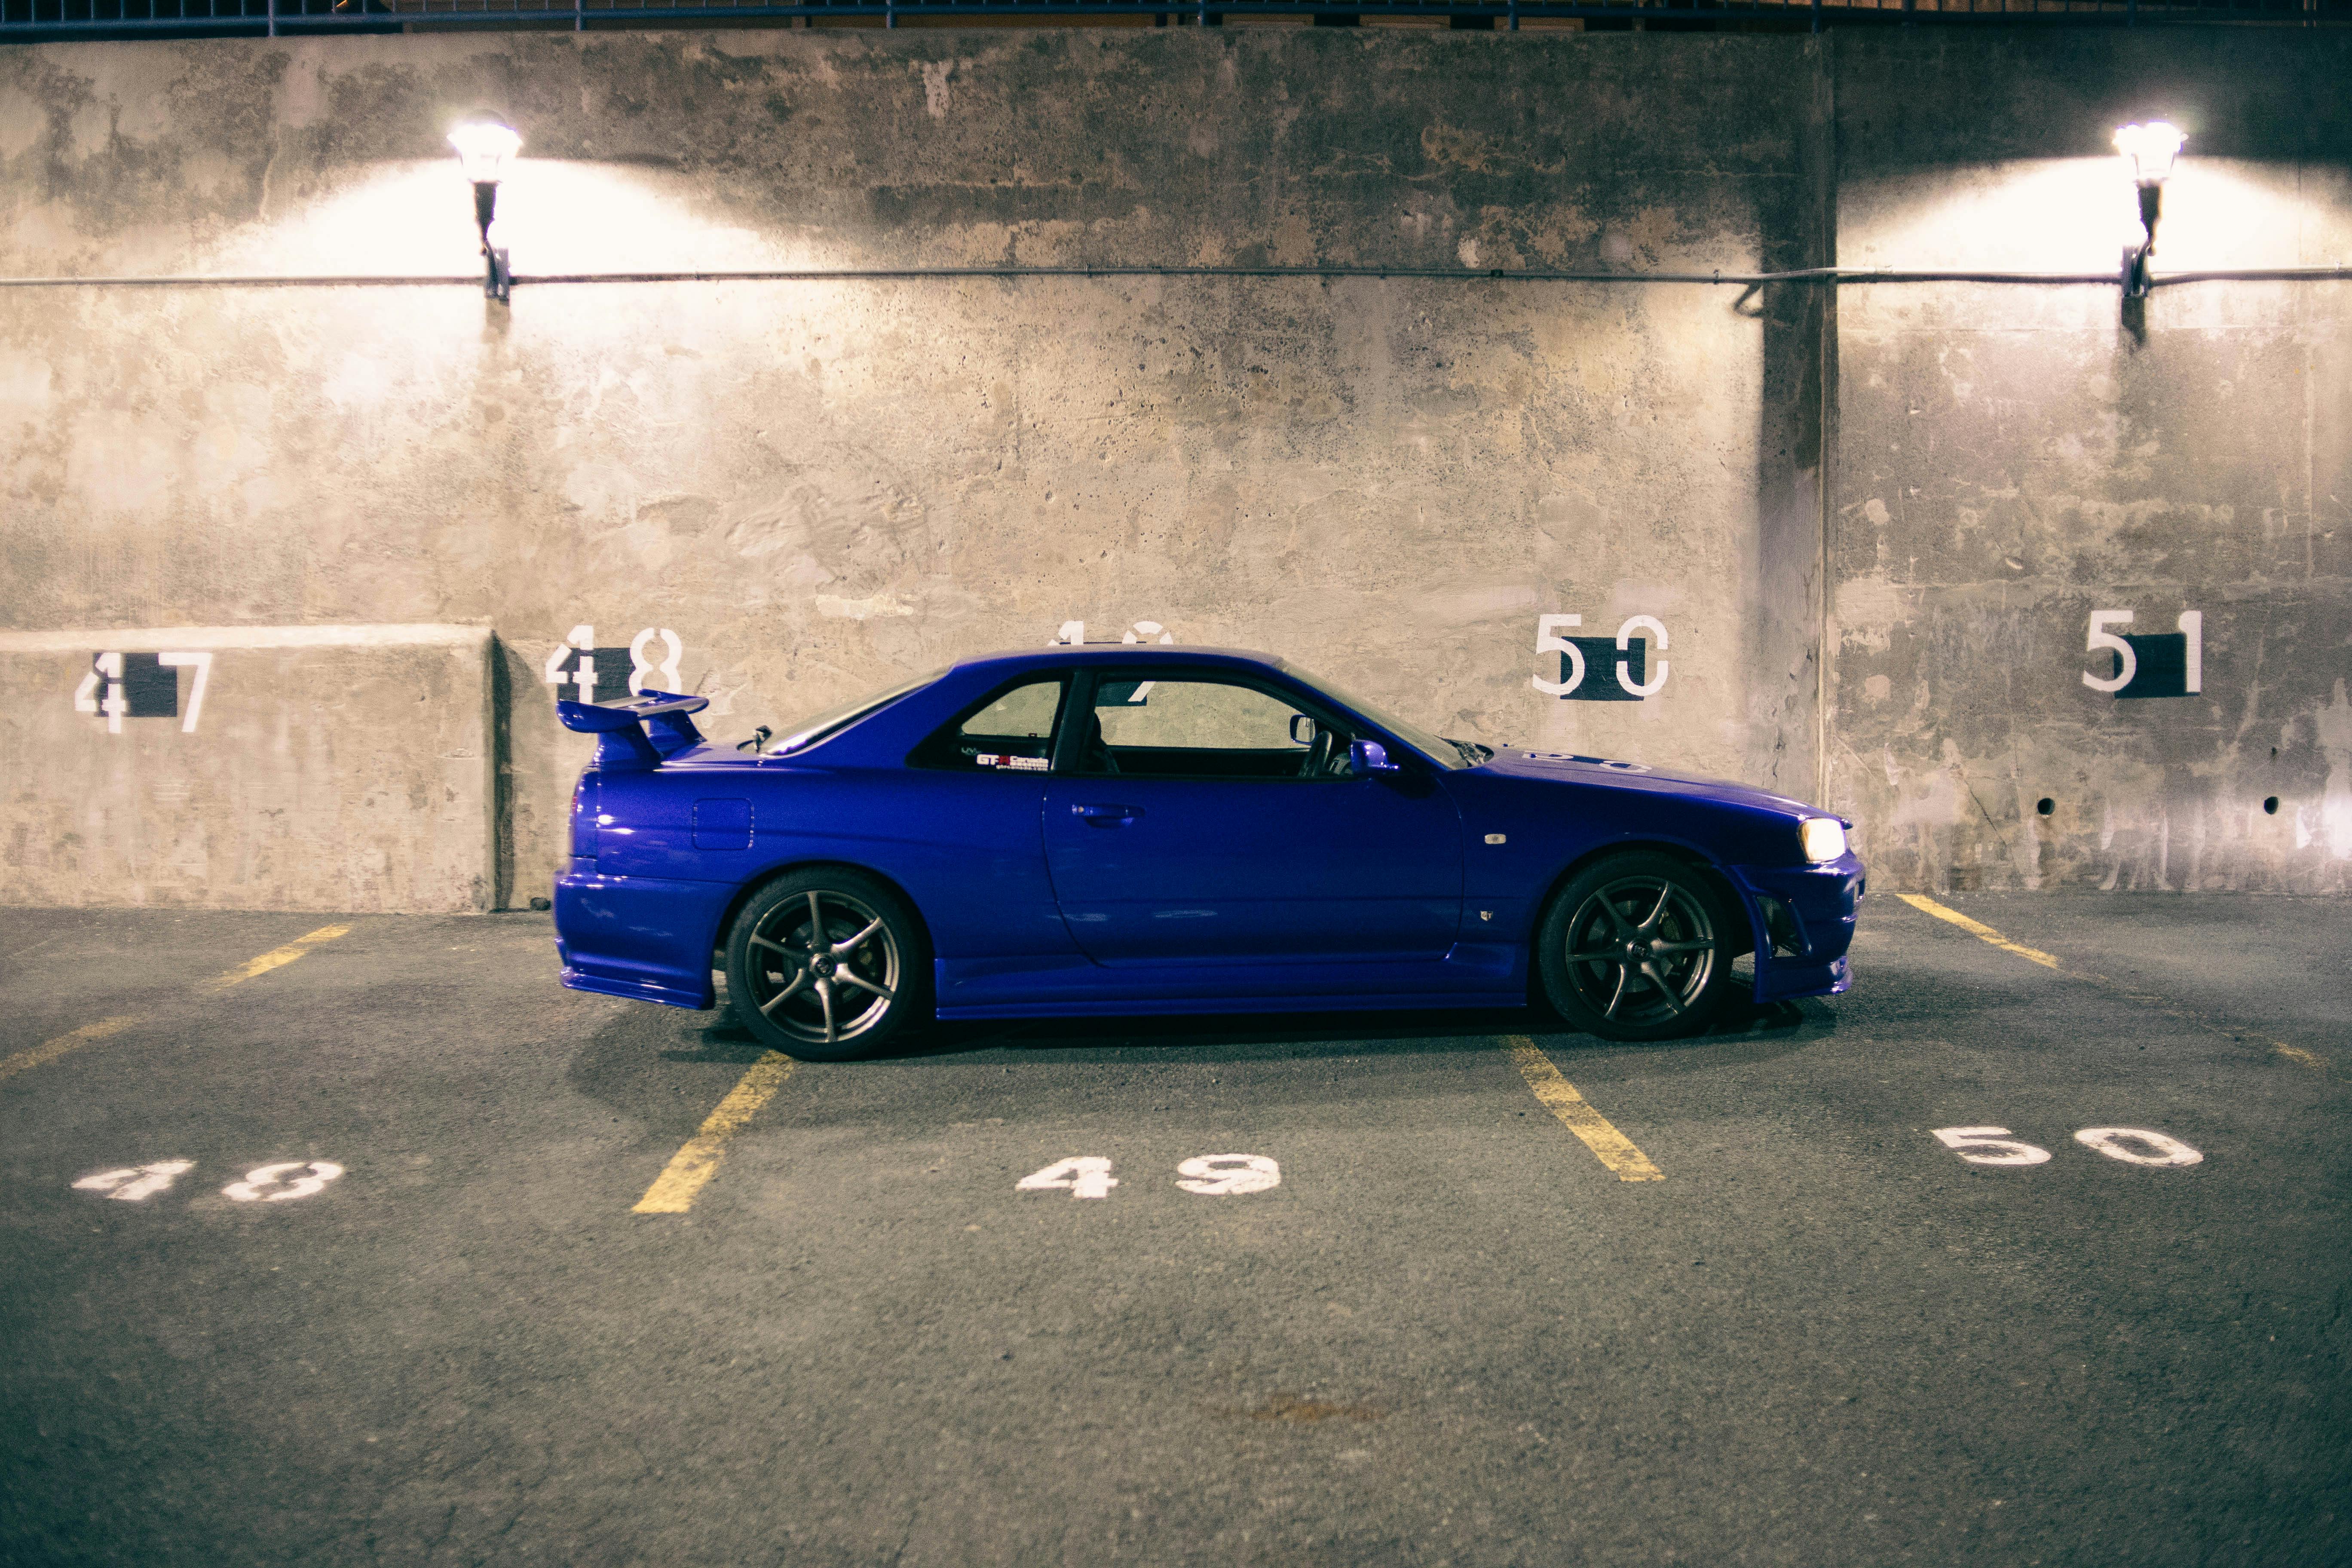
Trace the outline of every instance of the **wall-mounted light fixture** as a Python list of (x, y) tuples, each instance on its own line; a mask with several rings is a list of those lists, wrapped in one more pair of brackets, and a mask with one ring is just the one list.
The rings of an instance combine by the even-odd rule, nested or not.
[(458, 155), (465, 175), (473, 184), (477, 222), (486, 264), (485, 296), (505, 302), (510, 301), (511, 276), (507, 248), (491, 247), (488, 231), (494, 218), (498, 192), (507, 163), (520, 148), (522, 139), (513, 129), (493, 120), (461, 123), (446, 138)]
[(2165, 121), (2121, 126), (2114, 135), (2114, 146), (2130, 161), (2138, 195), (2140, 217), (2145, 233), (2141, 244), (2126, 252), (2122, 279), (2126, 299), (2143, 299), (2149, 291), (2148, 264), (2153, 249), (2164, 182), (2169, 177), (2176, 158), (2186, 139), (2180, 129)]

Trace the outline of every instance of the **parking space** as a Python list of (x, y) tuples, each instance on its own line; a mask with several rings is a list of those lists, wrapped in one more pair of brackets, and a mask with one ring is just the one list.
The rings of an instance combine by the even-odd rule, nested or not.
[[(613, 1003), (556, 987), (545, 916), (353, 918), (331, 939), (314, 917), (9, 915), (6, 1052), (23, 1054), (98, 1017), (135, 1019), (0, 1081), (1, 1425), (0, 1555), (14, 1561), (751, 1563), (2321, 1563), (2352, 1551), (2339, 1492), (2352, 1427), (2345, 1370), (2346, 1113), (2338, 984), (2352, 915), (2314, 900), (1958, 897), (1936, 901), (2011, 944), (1890, 898), (1869, 907), (1851, 995), (1736, 1017), (1708, 1037), (1646, 1047), (1598, 1043), (1519, 1013), (958, 1026), (887, 1060), (823, 1066), (774, 1059), (725, 1018)], [(289, 946), (302, 951), (225, 990), (207, 983)]]

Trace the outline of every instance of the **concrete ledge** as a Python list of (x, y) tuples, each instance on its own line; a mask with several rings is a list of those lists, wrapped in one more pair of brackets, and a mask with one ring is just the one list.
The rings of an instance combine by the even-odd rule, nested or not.
[(0, 632), (0, 903), (60, 906), (177, 905), (230, 909), (453, 912), (490, 908), (496, 868), (491, 634), (486, 626), (438, 625), (328, 626), (84, 628)]

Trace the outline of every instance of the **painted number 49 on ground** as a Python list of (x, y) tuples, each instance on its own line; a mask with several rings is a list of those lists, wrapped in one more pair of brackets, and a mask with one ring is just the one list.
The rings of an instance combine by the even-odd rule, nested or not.
[[(1280, 1184), (1280, 1168), (1272, 1158), (1251, 1154), (1215, 1154), (1190, 1157), (1178, 1164), (1176, 1185), (1192, 1194), (1209, 1196), (1242, 1195), (1268, 1190)], [(1017, 1192), (1065, 1191), (1074, 1199), (1105, 1199), (1120, 1183), (1111, 1173), (1112, 1160), (1099, 1156), (1077, 1156), (1062, 1159), (1017, 1181)]]

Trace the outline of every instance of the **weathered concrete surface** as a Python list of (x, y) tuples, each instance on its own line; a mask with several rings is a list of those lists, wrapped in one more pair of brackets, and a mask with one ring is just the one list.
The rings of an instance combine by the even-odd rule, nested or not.
[[(617, 647), (647, 627), (679, 635), (681, 683), (713, 693), (716, 728), (740, 733), (971, 651), (1157, 621), (1181, 640), (1270, 647), (1465, 734), (1671, 760), (1808, 789), (1813, 773), (1809, 617), (1759, 616), (1766, 580), (1817, 554), (1817, 526), (1801, 499), (1774, 514), (1794, 544), (1764, 560), (1759, 480), (1793, 459), (1759, 439), (1763, 383), (1789, 378), (1775, 321), (1722, 290), (1404, 281), (1065, 281), (522, 288), (509, 311), (465, 288), (52, 293), (0, 297), (9, 468), (0, 600), (19, 625), (424, 617), (491, 622), (509, 650), (512, 898), (553, 868), (576, 751), (554, 728), (545, 663), (574, 626)], [(1808, 46), (1796, 40), (1677, 40), (1670, 50), (1453, 35), (1043, 33), (437, 37), (26, 48), (0, 58), (0, 152), (15, 202), (0, 272), (472, 270), (468, 198), (440, 139), (458, 112), (492, 106), (526, 129), (528, 156), (502, 201), (502, 236), (525, 273), (625, 267), (1083, 261), (1742, 267), (1803, 250)], [(1562, 703), (1533, 690), (1535, 617), (1575, 612), (1600, 636), (1644, 613), (1669, 626), (1671, 683), (1649, 702)]]
[[(253, 910), (460, 912), (488, 908), (495, 879), (489, 632), (484, 627), (415, 626), (86, 629), (0, 634), (0, 903), (59, 905), (188, 905)], [(95, 655), (126, 655), (132, 681), (90, 680)], [(174, 658), (137, 690), (140, 652)], [(85, 685), (95, 713), (78, 712), (72, 698)], [(130, 712), (107, 710), (113, 694)]]
[[(1274, 649), (1448, 730), (1735, 774), (1849, 808), (1888, 884), (2339, 887), (2352, 851), (2352, 708), (2332, 694), (2351, 626), (2336, 529), (2347, 485), (2341, 287), (2220, 285), (2159, 295), (2133, 337), (2110, 289), (1770, 289), (1289, 279), (524, 286), (508, 310), (461, 286), (0, 293), (0, 617), (16, 626), (446, 619), (498, 629), (503, 836), (495, 897), (519, 903), (554, 868), (580, 742), (555, 728), (547, 676), (573, 674), (572, 631), (608, 671), (630, 644), (713, 699), (714, 728), (740, 733), (983, 647), (1041, 644), (1066, 621)], [(2132, 207), (2105, 140), (2119, 121), (2171, 111), (2196, 137), (2171, 198), (2160, 264), (2346, 259), (2342, 41), (2302, 34), (1900, 38), (1071, 30), (447, 37), (39, 47), (0, 55), (0, 273), (467, 273), (476, 267), (467, 195), (440, 138), (461, 113), (496, 110), (530, 138), (499, 220), (519, 269), (1199, 262), (1731, 269), (1827, 262), (2111, 268)], [(2080, 687), (2086, 615), (2128, 607), (2154, 632), (2189, 606), (2206, 614), (2202, 699), (2119, 702)], [(1538, 614), (1607, 637), (1636, 614), (1668, 626), (1670, 680), (1646, 701), (1561, 702), (1532, 689)]]
[[(1836, 647), (1832, 795), (1858, 817), (1876, 872), (1906, 887), (2037, 887), (2078, 880), (2115, 889), (2343, 891), (2352, 856), (2352, 422), (2349, 283), (2207, 283), (2162, 290), (2128, 314), (2114, 289), (1847, 287), (1840, 298), (1841, 431), (1833, 523)], [(1840, 259), (1844, 265), (2056, 269), (2110, 268), (2139, 231), (2134, 195), (2105, 143), (2116, 123), (2168, 114), (2190, 132), (2158, 226), (2158, 271), (2333, 265), (2352, 261), (2347, 40), (2201, 35), (2196, 38), (1885, 39), (1841, 55)], [(2202, 615), (2202, 693), (2137, 701), (2087, 689), (2113, 662), (2085, 651), (2092, 611), (2132, 610), (2128, 633), (2172, 633), (2184, 609)]]

